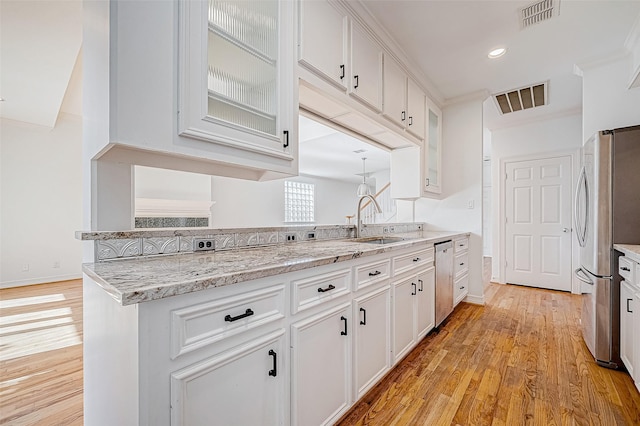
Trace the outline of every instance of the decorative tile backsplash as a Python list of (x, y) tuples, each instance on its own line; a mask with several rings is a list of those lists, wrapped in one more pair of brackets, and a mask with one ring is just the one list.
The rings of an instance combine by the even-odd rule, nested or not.
[(135, 217), (135, 229), (144, 228), (162, 228), (205, 227), (209, 226), (209, 219), (205, 217)]
[[(147, 256), (193, 252), (194, 238), (213, 238), (216, 251), (259, 246), (300, 242), (312, 240), (324, 240), (353, 238), (355, 229), (355, 225), (298, 226), (261, 228), (216, 229), (210, 228), (137, 230), (114, 232), (78, 232), (77, 237), (82, 240), (93, 240), (96, 247), (96, 261), (103, 261), (140, 256)], [(424, 227), (425, 223), (405, 223), (401, 224), (368, 224), (363, 226), (362, 237), (388, 234), (401, 234), (421, 231)]]

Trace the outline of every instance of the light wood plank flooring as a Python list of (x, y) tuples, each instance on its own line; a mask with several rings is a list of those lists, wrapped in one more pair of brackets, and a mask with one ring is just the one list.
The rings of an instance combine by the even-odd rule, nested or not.
[(82, 298), (82, 280), (74, 280), (55, 283), (0, 290), (0, 425), (83, 425)]
[[(583, 343), (578, 326), (580, 308), (579, 297), (563, 293), (522, 287), (491, 284), (487, 288), (487, 305), (483, 307), (462, 303), (437, 333), (433, 332), (377, 386), (342, 419), (341, 425), (441, 425), (640, 425), (640, 396), (626, 373), (604, 369), (595, 364)], [(0, 424), (21, 425), (82, 425), (82, 288), (80, 280), (0, 290)]]
[(439, 330), (430, 334), (345, 416), (340, 425), (567, 425), (600, 425), (607, 426), (640, 425), (640, 395), (634, 387), (631, 378), (624, 372), (609, 370), (596, 365), (582, 339), (579, 327), (580, 297), (560, 292), (508, 285), (489, 284), (486, 294), (487, 305), (483, 307), (462, 303)]

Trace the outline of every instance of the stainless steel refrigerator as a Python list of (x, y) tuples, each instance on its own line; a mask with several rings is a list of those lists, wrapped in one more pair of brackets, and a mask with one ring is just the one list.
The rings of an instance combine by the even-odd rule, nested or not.
[(597, 132), (583, 147), (583, 164), (577, 183), (574, 218), (574, 223), (580, 250), (580, 266), (574, 273), (582, 283), (583, 303), (581, 323), (584, 340), (599, 365), (615, 369), (621, 364), (619, 346), (619, 328), (620, 310), (619, 299), (621, 278), (617, 272), (617, 256), (612, 244), (640, 244), (640, 126)]

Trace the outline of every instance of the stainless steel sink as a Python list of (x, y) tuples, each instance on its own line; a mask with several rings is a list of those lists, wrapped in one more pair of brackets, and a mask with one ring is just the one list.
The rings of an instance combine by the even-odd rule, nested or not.
[(383, 245), (386, 244), (394, 243), (407, 240), (406, 238), (398, 237), (368, 237), (364, 238), (357, 238), (352, 241), (363, 243)]

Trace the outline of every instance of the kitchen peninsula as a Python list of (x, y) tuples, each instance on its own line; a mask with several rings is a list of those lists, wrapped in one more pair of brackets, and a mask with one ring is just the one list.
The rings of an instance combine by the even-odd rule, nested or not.
[[(352, 226), (316, 227), (313, 231), (299, 230), (297, 235), (308, 236), (311, 231), (315, 241), (288, 242), (259, 240), (260, 233), (280, 234), (276, 228), (246, 230), (255, 237), (253, 246), (212, 251), (143, 255), (153, 250), (129, 250), (129, 258), (101, 259), (85, 265), (85, 415), (87, 424), (177, 425), (182, 424), (228, 424), (239, 419), (241, 424), (317, 424), (334, 422), (421, 340), (434, 326), (434, 242), (453, 240), (456, 260), (466, 259), (469, 235), (463, 232), (423, 231), (424, 224), (387, 224), (370, 226), (366, 237), (357, 240), (344, 236)], [(194, 242), (195, 235), (231, 235), (227, 230), (199, 230), (163, 230), (78, 233), (78, 239), (95, 240), (97, 257), (109, 255), (98, 247), (116, 247), (118, 239), (143, 249), (146, 240), (187, 250), (184, 241)], [(463, 300), (468, 284), (464, 260), (456, 268), (455, 301)], [(235, 242), (249, 242), (242, 230), (235, 229)], [(284, 236), (293, 232), (288, 228), (280, 230)]]

